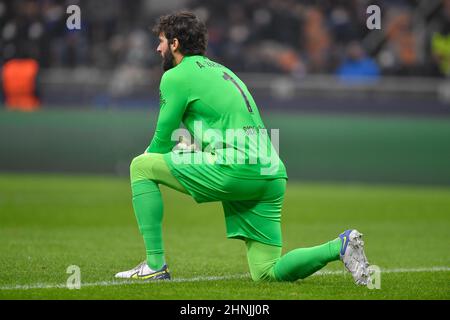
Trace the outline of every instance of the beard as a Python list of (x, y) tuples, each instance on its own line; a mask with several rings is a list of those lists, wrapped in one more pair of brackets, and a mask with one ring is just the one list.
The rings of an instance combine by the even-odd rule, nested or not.
[(174, 67), (174, 57), (169, 48), (164, 54), (162, 58), (163, 58), (162, 63), (162, 67), (164, 71), (167, 71)]

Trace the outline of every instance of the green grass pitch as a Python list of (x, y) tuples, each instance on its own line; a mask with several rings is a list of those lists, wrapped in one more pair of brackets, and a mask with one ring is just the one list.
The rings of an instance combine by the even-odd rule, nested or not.
[[(341, 262), (330, 263), (321, 273), (295, 283), (253, 283), (249, 277), (244, 246), (240, 240), (226, 240), (222, 208), (220, 203), (197, 204), (187, 196), (162, 187), (165, 208), (164, 233), (166, 256), (174, 281), (151, 283), (128, 283), (115, 280), (113, 276), (116, 272), (131, 268), (144, 259), (144, 247), (133, 215), (129, 182), (123, 178), (95, 176), (31, 175), (1, 174), (0, 180), (0, 299), (279, 299), (450, 299), (450, 188), (441, 187), (393, 186), (346, 184), (300, 183), (289, 181), (284, 205), (282, 222), (285, 252), (291, 249), (319, 244), (334, 238), (344, 229), (356, 228), (363, 232), (369, 261), (381, 268), (381, 289), (371, 289), (354, 286), (351, 275), (344, 273)], [(81, 271), (81, 290), (70, 290), (65, 287), (68, 276), (66, 270), (69, 265), (78, 265)]]

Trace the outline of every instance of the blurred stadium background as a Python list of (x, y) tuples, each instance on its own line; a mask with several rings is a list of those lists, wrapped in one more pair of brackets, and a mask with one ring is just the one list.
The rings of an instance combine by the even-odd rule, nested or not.
[[(188, 9), (197, 13), (206, 23), (209, 30), (208, 56), (237, 72), (253, 93), (268, 128), (280, 128), (280, 151), (292, 179), (410, 183), (450, 184), (450, 80), (450, 0), (409, 1), (405, 0), (376, 1), (356, 0), (337, 1), (253, 0), (220, 1), (208, 0), (104, 0), (86, 1), (18, 0), (0, 2), (0, 41), (2, 65), (2, 91), (3, 107), (0, 113), (0, 171), (86, 172), (128, 175), (128, 166), (132, 158), (143, 151), (152, 137), (158, 108), (158, 87), (161, 75), (160, 58), (155, 52), (156, 40), (148, 30), (158, 16), (175, 10)], [(35, 89), (36, 100), (8, 104), (7, 93), (25, 87)], [(81, 9), (81, 30), (68, 30), (66, 7), (76, 3)], [(374, 3), (381, 8), (381, 30), (368, 30), (366, 8)], [(34, 63), (28, 73), (32, 82), (20, 82), (18, 72), (7, 65), (25, 59)]]

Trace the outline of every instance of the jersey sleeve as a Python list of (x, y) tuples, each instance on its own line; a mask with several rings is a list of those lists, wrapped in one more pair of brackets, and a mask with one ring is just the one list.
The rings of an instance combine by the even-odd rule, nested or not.
[(150, 144), (146, 151), (152, 153), (166, 153), (171, 151), (177, 141), (172, 141), (171, 138), (173, 131), (179, 128), (188, 103), (188, 94), (189, 90), (185, 81), (178, 75), (168, 70), (162, 77), (160, 85), (160, 109), (154, 135)]

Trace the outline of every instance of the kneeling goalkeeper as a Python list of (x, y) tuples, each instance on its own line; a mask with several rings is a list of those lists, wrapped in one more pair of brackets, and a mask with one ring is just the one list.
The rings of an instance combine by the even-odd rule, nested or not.
[[(156, 51), (162, 56), (164, 73), (160, 85), (160, 109), (155, 134), (145, 153), (133, 159), (130, 168), (133, 208), (146, 248), (147, 259), (132, 270), (117, 273), (115, 277), (147, 280), (170, 279), (170, 274), (165, 261), (162, 234), (163, 206), (159, 183), (194, 197), (196, 203), (221, 201), (224, 209), (227, 237), (240, 239), (245, 242), (250, 273), (253, 280), (292, 281), (305, 278), (322, 268), (331, 261), (342, 260), (357, 284), (365, 285), (369, 280), (368, 263), (364, 253), (361, 235), (357, 230), (347, 230), (331, 241), (311, 248), (298, 248), (282, 256), (281, 213), (287, 178), (286, 170), (269, 138), (256, 104), (244, 83), (229, 69), (205, 57), (207, 42), (207, 31), (205, 26), (194, 14), (187, 12), (180, 12), (160, 17), (153, 31), (160, 41)], [(197, 143), (198, 149), (174, 150), (177, 140), (173, 139), (182, 122)]]

